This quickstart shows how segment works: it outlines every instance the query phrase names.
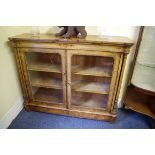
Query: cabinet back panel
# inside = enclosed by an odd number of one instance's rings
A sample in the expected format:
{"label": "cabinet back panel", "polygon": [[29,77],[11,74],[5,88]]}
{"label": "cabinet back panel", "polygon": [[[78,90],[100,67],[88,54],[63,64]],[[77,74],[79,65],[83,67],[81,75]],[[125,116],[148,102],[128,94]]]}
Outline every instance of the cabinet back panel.
{"label": "cabinet back panel", "polygon": [[103,67],[108,66],[113,66],[114,62],[113,58],[109,57],[97,56],[91,56],[77,55],[73,55],[72,58],[72,65],[75,65],[88,66],[92,67],[95,66]]}
{"label": "cabinet back panel", "polygon": [[37,61],[38,62],[50,64],[61,64],[61,56],[59,54],[51,53],[32,53],[34,52],[30,53],[29,52],[27,53],[26,54],[26,58],[28,62],[36,62]]}

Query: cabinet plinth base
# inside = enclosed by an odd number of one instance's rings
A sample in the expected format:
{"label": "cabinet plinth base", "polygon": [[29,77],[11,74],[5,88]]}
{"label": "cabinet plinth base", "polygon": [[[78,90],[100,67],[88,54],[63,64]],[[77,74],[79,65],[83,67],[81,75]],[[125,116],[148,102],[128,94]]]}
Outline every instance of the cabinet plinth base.
{"label": "cabinet plinth base", "polygon": [[65,115],[75,117],[77,117],[91,119],[100,120],[109,121],[113,123],[116,121],[116,114],[112,114],[107,112],[95,112],[83,111],[72,109],[67,109],[63,107],[57,107],[45,105],[39,102],[35,103],[37,102],[32,102],[24,104],[24,106],[27,112],[28,111],[32,111],[45,112],[53,114]]}
{"label": "cabinet plinth base", "polygon": [[32,111],[31,110],[27,102],[24,102],[24,109],[28,112]]}

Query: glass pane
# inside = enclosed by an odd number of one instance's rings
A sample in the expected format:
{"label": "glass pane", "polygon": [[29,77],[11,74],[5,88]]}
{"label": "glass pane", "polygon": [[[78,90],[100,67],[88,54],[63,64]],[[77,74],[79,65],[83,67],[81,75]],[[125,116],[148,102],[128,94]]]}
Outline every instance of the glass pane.
{"label": "glass pane", "polygon": [[53,88],[54,89],[61,89],[63,88],[62,83],[62,78],[61,74],[47,72],[33,71],[29,71],[29,77],[31,85],[37,87]]}
{"label": "glass pane", "polygon": [[94,108],[98,109],[102,108],[106,108],[108,99],[108,95],[104,95],[96,94],[89,93],[77,92],[73,91],[72,94],[72,96],[71,101],[72,105],[76,106],[80,106],[88,108]]}
{"label": "glass pane", "polygon": [[51,103],[62,104],[64,102],[63,99],[63,95],[61,90],[57,90],[49,88],[37,87],[32,87],[32,89],[34,101],[44,102]]}
{"label": "glass pane", "polygon": [[61,61],[61,56],[59,54],[51,53],[53,54],[49,53],[36,53],[30,52],[32,53],[26,53],[26,57],[27,65],[28,70],[40,71],[61,73],[62,72]]}
{"label": "glass pane", "polygon": [[50,103],[57,104],[61,104],[64,102],[63,99],[63,91],[62,72],[61,61],[61,57],[59,54],[51,53],[38,53],[30,52],[32,53],[27,53],[25,54],[29,79],[31,85],[32,91],[32,96],[34,101],[37,101]]}
{"label": "glass pane", "polygon": [[114,63],[113,58],[108,57],[94,56],[86,56],[74,55],[72,58],[72,73],[78,75],[88,75],[97,76],[106,77],[110,77],[112,76],[113,64]]}
{"label": "glass pane", "polygon": [[71,74],[72,72],[71,79],[71,87],[72,91],[71,98],[71,104],[75,106],[80,106],[90,108],[95,108],[97,109],[106,108],[108,100],[109,93],[112,74],[114,62],[113,58],[100,56],[90,56],[74,55],[75,56],[72,56]]}

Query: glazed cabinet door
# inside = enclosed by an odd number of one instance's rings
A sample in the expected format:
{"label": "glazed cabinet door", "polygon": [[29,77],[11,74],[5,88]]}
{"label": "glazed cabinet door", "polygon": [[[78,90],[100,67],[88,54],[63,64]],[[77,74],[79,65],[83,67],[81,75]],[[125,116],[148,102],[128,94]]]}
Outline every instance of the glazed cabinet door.
{"label": "glazed cabinet door", "polygon": [[69,108],[74,109],[84,110],[92,112],[103,112],[101,111],[111,112],[114,102],[114,96],[115,96],[118,74],[120,58],[120,55],[115,53],[109,52],[92,51],[70,50],[71,51],[67,51],[67,86],[68,84],[67,90],[68,102]]}
{"label": "glazed cabinet door", "polygon": [[31,103],[31,100],[37,104],[37,102],[40,103],[52,106],[65,107],[66,107],[66,83],[65,56],[65,51],[63,50],[47,49],[27,48],[20,48],[21,59],[23,66],[24,71],[27,84],[27,89],[29,93],[29,98]]}

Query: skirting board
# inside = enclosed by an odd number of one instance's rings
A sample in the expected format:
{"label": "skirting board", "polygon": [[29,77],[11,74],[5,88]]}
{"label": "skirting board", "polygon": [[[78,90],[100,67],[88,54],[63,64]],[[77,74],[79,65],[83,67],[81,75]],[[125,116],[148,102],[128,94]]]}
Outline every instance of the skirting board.
{"label": "skirting board", "polygon": [[21,97],[13,106],[3,117],[0,121],[0,129],[7,129],[11,123],[13,121],[23,108],[23,97]]}
{"label": "skirting board", "polygon": [[122,99],[118,99],[117,106],[117,108],[122,108],[123,107],[123,103]]}

